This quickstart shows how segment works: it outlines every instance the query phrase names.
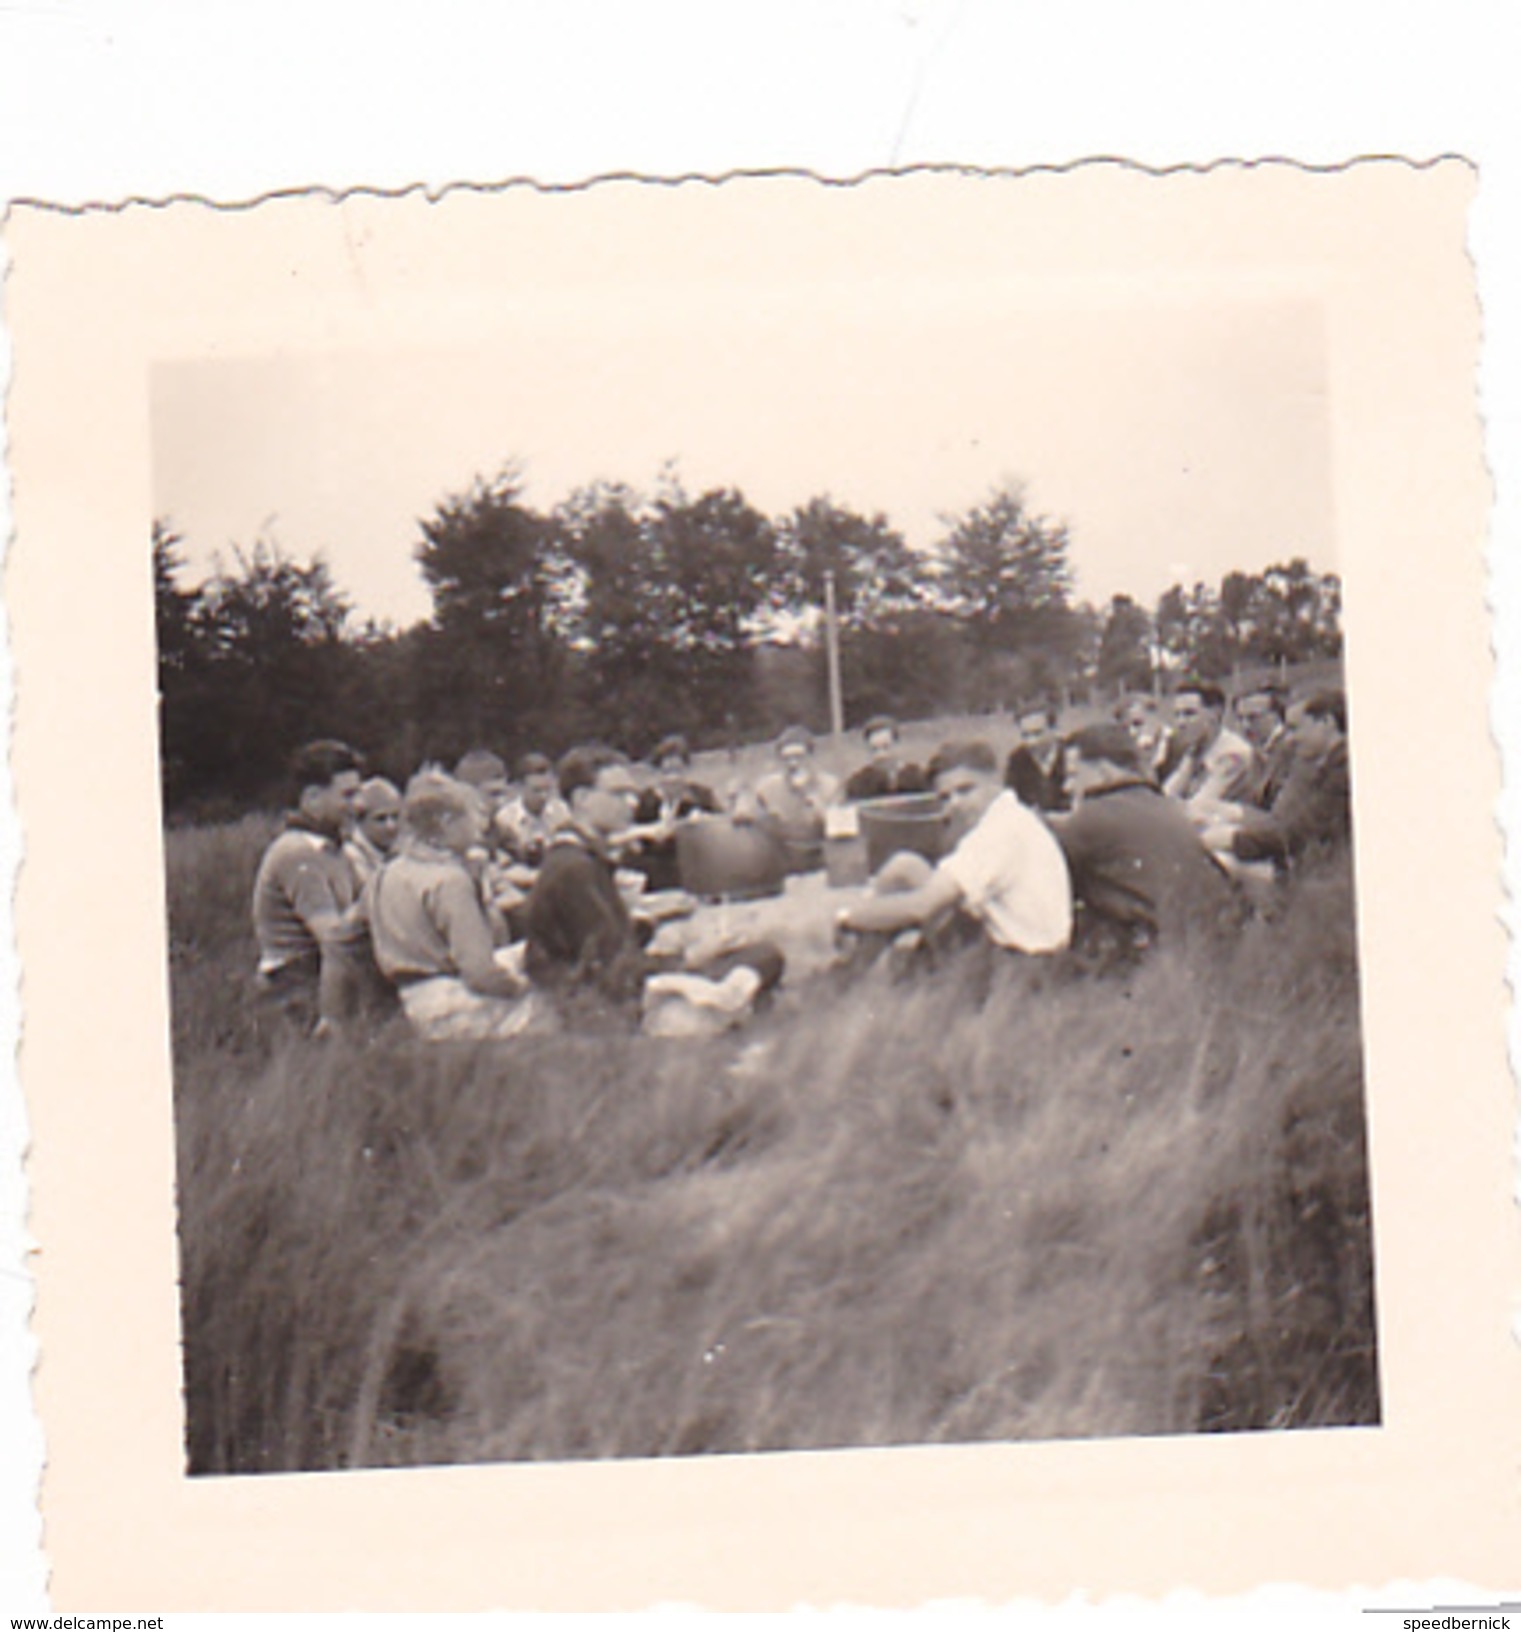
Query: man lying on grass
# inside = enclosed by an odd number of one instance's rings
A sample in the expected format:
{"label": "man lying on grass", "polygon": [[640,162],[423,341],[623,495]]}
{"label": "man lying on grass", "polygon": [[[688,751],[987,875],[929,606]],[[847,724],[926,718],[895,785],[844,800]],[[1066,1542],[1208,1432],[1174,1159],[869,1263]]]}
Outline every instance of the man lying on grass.
{"label": "man lying on grass", "polygon": [[289,774],[292,802],[283,829],[263,853],[252,896],[253,925],[258,946],[258,992],[263,1007],[302,1033],[329,1030],[347,1016],[357,1001],[364,930],[356,880],[341,846],[364,770],[360,755],[344,743],[324,739],[304,745],[292,758]]}
{"label": "man lying on grass", "polygon": [[510,951],[495,952],[491,927],[465,856],[483,840],[486,810],[475,789],[441,772],[422,772],[410,781],[402,807],[402,833],[397,854],[371,880],[365,898],[377,964],[398,991],[407,1019],[429,1041],[501,1039],[519,1035],[547,1013],[529,992],[526,978],[512,966]]}
{"label": "man lying on grass", "polygon": [[877,873],[869,896],[841,912],[837,925],[846,933],[867,936],[892,936],[915,930],[930,944],[957,940],[959,928],[975,924],[993,947],[1020,953],[1049,954],[1067,947],[1072,927],[1072,897],[1066,864],[1059,844],[1046,824],[1003,786],[998,761],[990,745],[980,740],[946,743],[936,753],[929,767],[933,785],[943,802],[956,847],[935,866],[915,853],[902,852],[890,858]]}
{"label": "man lying on grass", "polygon": [[699,966],[685,970],[679,960],[647,953],[616,882],[613,857],[617,840],[631,826],[640,791],[626,758],[612,749],[591,745],[568,752],[558,767],[560,789],[570,808],[572,824],[551,839],[527,905],[527,968],[535,983],[573,1000],[591,998],[597,1005],[626,1009],[643,1002],[648,1030],[666,1030],[654,1012],[670,1003],[672,1031],[690,1018],[694,1030],[707,1029],[693,1010],[709,1010],[715,1030],[748,1011],[756,997],[776,985],[783,971],[782,953],[768,942],[736,947]]}

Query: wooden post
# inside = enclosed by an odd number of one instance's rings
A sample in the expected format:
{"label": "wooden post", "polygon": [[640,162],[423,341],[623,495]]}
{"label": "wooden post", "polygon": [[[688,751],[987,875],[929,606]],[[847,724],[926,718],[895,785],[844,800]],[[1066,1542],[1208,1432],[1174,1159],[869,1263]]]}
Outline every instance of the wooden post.
{"label": "wooden post", "polygon": [[831,729],[837,751],[843,745],[844,721],[834,574],[832,570],[826,570],[824,577],[826,640]]}

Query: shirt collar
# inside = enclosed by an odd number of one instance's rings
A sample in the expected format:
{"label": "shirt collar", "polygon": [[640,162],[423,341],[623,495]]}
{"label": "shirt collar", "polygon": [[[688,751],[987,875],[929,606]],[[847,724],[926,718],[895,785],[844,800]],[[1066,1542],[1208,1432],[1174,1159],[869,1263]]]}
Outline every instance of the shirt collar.
{"label": "shirt collar", "polygon": [[1086,790],[1082,797],[1086,801],[1096,799],[1121,791],[1140,788],[1153,793],[1158,793],[1155,785],[1142,776],[1128,773],[1108,783]]}
{"label": "shirt collar", "polygon": [[463,859],[454,852],[446,847],[434,844],[415,835],[409,835],[404,840],[402,846],[405,854],[416,859],[437,863],[444,863],[464,866]]}
{"label": "shirt collar", "polygon": [[286,830],[304,833],[335,848],[341,844],[340,837],[327,828],[310,820],[302,811],[288,812],[285,819]]}

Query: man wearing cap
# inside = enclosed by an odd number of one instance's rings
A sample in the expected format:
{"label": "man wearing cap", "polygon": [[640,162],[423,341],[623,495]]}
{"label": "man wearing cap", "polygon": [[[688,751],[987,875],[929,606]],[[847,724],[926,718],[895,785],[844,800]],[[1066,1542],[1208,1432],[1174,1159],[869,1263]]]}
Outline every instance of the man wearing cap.
{"label": "man wearing cap", "polygon": [[1056,830],[1069,865],[1076,904],[1075,941],[1086,957],[1100,964],[1129,962],[1159,944],[1178,945],[1232,922],[1236,899],[1229,879],[1178,805],[1164,796],[1145,775],[1132,737],[1122,726],[1100,724],[1081,729],[1067,739],[1076,809]]}

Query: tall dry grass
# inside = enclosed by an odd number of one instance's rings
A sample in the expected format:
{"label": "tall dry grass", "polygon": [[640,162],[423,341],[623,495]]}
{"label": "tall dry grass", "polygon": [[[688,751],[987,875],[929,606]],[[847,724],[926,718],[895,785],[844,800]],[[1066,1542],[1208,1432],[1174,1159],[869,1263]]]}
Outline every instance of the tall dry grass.
{"label": "tall dry grass", "polygon": [[500,1046],[425,1048],[395,1029],[366,1042],[307,1045],[261,1035],[246,1019],[246,893],[263,831],[250,825],[169,838],[188,1435],[193,1469],[227,1471],[511,1458],[573,1458],[1373,1422],[1378,1414],[1350,879],[1338,871],[1303,881],[1274,922],[1253,921],[1223,955],[1162,957],[1120,982],[1038,965],[1006,970],[990,991],[958,965],[906,986],[879,976],[791,995],[741,1037],[700,1043],[576,1035]]}

